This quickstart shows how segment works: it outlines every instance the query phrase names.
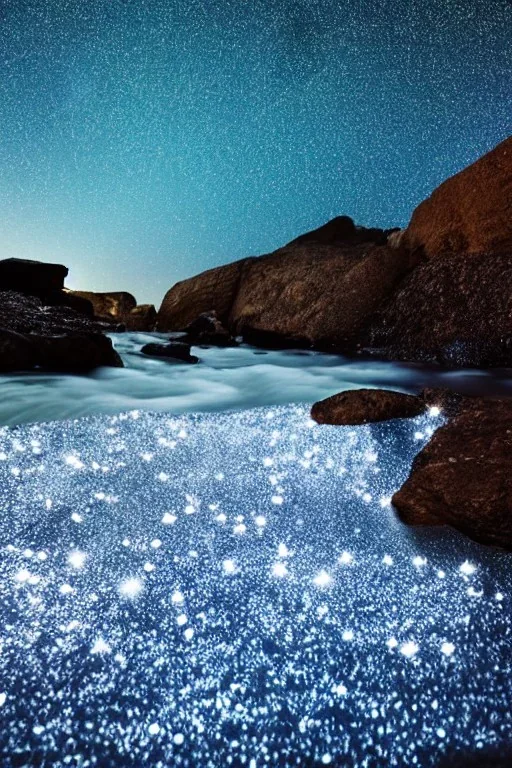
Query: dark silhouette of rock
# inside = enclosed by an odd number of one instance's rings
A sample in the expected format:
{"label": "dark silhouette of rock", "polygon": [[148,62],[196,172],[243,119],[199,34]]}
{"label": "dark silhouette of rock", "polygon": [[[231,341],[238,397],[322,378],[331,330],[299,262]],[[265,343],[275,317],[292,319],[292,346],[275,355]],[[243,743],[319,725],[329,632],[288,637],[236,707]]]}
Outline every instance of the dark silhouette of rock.
{"label": "dark silhouette of rock", "polygon": [[326,245],[336,245],[345,244],[349,242],[353,244],[364,243],[374,243],[378,245],[384,245],[387,243],[388,235],[396,230],[385,230],[377,228],[369,228],[356,226],[353,220],[347,216],[338,216],[318,228],[299,236],[290,242],[287,246],[299,245],[303,245],[307,243],[316,243]]}
{"label": "dark silhouette of rock", "polygon": [[44,303],[50,306],[66,306],[87,317],[92,318],[94,317],[94,310],[91,302],[90,301],[64,289],[65,290],[55,290],[47,294],[44,298]]}
{"label": "dark silhouette of rock", "polygon": [[68,268],[62,265],[16,258],[0,259],[0,291],[13,291],[42,298],[53,292],[63,288],[65,279],[68,273]]}
{"label": "dark silhouette of rock", "polygon": [[86,372],[101,366],[118,367],[124,367],[121,358],[113,348],[111,340],[101,333],[87,333],[83,332],[57,336],[33,337],[38,351],[38,363],[44,370],[75,373]]}
{"label": "dark silhouette of rock", "polygon": [[34,343],[31,339],[16,332],[4,328],[0,328],[0,372],[17,371],[30,370],[36,366],[38,357]]}
{"label": "dark silhouette of rock", "polygon": [[375,422],[414,417],[424,412],[427,406],[424,399],[420,397],[387,390],[367,389],[358,389],[341,392],[314,404],[311,410],[311,417],[320,424],[343,425],[356,425]]}
{"label": "dark silhouette of rock", "polygon": [[488,153],[437,187],[429,198],[421,203],[415,210],[402,240],[403,244],[411,250],[420,249],[428,259],[445,258],[451,254],[512,254],[512,137],[509,137]]}
{"label": "dark silhouette of rock", "polygon": [[181,340],[192,345],[208,345],[225,347],[238,345],[236,341],[218,319],[215,310],[200,315],[184,329],[184,335]]}
{"label": "dark silhouette of rock", "polygon": [[0,344],[0,370],[31,370],[37,367],[53,370],[82,372],[101,365],[112,366],[122,366],[122,361],[112,346],[111,340],[102,334],[104,326],[79,313],[67,306],[45,306],[39,298],[9,291],[0,293],[0,326],[2,340]]}
{"label": "dark silhouette of rock", "polygon": [[178,362],[197,363],[200,359],[190,354],[190,345],[179,341],[174,341],[166,344],[150,343],[142,347],[141,352],[146,355],[155,357],[164,358]]}
{"label": "dark silhouette of rock", "polygon": [[512,401],[475,398],[465,398],[458,414],[436,432],[428,444],[415,459],[408,479],[392,499],[402,521],[412,524],[448,524],[480,542],[512,549]]}

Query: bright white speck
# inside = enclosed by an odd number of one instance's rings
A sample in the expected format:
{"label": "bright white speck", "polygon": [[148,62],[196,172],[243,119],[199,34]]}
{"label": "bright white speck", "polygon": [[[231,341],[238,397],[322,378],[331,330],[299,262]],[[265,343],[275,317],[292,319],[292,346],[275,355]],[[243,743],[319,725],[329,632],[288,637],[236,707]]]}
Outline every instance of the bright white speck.
{"label": "bright white speck", "polygon": [[418,568],[423,566],[427,564],[427,559],[420,556],[415,556],[412,560],[413,565]]}
{"label": "bright white speck", "polygon": [[194,514],[196,510],[194,506],[190,504],[188,505],[186,505],[184,510],[185,514],[189,515]]}
{"label": "bright white speck", "polygon": [[52,507],[52,500],[48,498],[45,501],[45,506],[47,510],[50,510]]}
{"label": "bright white speck", "polygon": [[155,722],[156,723],[152,723],[148,728],[148,731],[150,735],[156,735],[160,732],[160,728],[159,724]]}
{"label": "bright white speck", "polygon": [[408,658],[411,658],[416,655],[419,650],[419,646],[413,641],[409,641],[401,646],[400,651],[402,654]]}
{"label": "bright white speck", "polygon": [[180,614],[177,618],[177,622],[178,626],[182,626],[186,624],[187,622],[187,616],[184,614]]}
{"label": "bright white speck", "polygon": [[270,467],[273,465],[273,461],[271,458],[267,457],[263,459],[263,465],[266,467]]}
{"label": "bright white speck", "polygon": [[174,514],[168,512],[163,515],[162,520],[161,522],[166,525],[170,525],[174,524],[177,518]]}
{"label": "bright white speck", "polygon": [[45,551],[41,551],[39,552],[38,552],[37,556],[40,561],[44,561],[47,560],[48,555],[47,554]]}
{"label": "bright white speck", "polygon": [[150,546],[155,549],[161,548],[162,542],[160,539],[154,539],[153,541],[152,539]]}
{"label": "bright white speck", "polygon": [[420,440],[424,438],[424,433],[419,431],[418,431],[414,433],[414,436],[415,440]]}
{"label": "bright white speck", "polygon": [[173,738],[174,744],[179,746],[180,745],[184,743],[184,735],[181,733],[177,733]]}
{"label": "bright white speck", "polygon": [[437,731],[437,735],[442,739],[446,737],[446,731],[442,728],[438,728]]}
{"label": "bright white speck", "polygon": [[501,592],[497,592],[495,596],[495,599],[500,602],[503,601],[504,597],[504,596]]}
{"label": "bright white speck", "polygon": [[446,575],[444,571],[443,570],[439,570],[437,573],[438,578],[443,579],[444,579]]}
{"label": "bright white speck", "polygon": [[347,565],[352,563],[354,558],[352,554],[346,551],[344,551],[339,558],[339,563]]}
{"label": "bright white speck", "polygon": [[288,573],[287,569],[284,563],[278,562],[273,565],[272,570],[273,575],[277,577],[285,577]]}
{"label": "bright white speck", "polygon": [[393,637],[392,637],[386,641],[388,642],[386,643],[389,648],[392,649],[396,648],[398,645],[398,641]]}
{"label": "bright white speck", "polygon": [[160,472],[157,477],[161,482],[167,482],[169,479],[169,475],[164,472]]}
{"label": "bright white speck", "polygon": [[459,569],[461,573],[468,576],[473,574],[476,570],[476,566],[472,564],[468,561],[466,560],[460,567]]}
{"label": "bright white speck", "polygon": [[327,753],[322,756],[321,761],[323,765],[327,765],[330,764],[332,759],[330,754]]}
{"label": "bright white speck", "polygon": [[388,555],[385,555],[382,560],[382,563],[387,566],[392,566],[394,562],[392,557]]}
{"label": "bright white speck", "polygon": [[21,569],[21,570],[17,572],[15,578],[17,582],[23,583],[29,580],[30,576],[31,576],[30,572],[26,569]]}
{"label": "bright white speck", "polygon": [[273,495],[271,499],[272,503],[276,505],[281,505],[283,502],[283,497],[279,495]]}
{"label": "bright white speck", "polygon": [[255,524],[259,527],[261,528],[265,526],[266,524],[266,518],[263,516],[260,515],[255,517]]}
{"label": "bright white speck", "polygon": [[74,511],[71,515],[72,522],[81,523],[83,519],[81,515],[75,512]]}
{"label": "bright white speck", "polygon": [[171,598],[172,602],[176,604],[180,604],[184,602],[184,596],[182,592],[178,590],[173,593]]}
{"label": "bright white speck", "polygon": [[185,639],[189,641],[191,640],[194,634],[194,630],[190,627],[185,630],[184,635]]}
{"label": "bright white speck", "polygon": [[103,638],[99,637],[95,642],[91,650],[91,654],[105,654],[111,652],[111,648],[107,642]]}
{"label": "bright white speck", "polygon": [[382,497],[379,502],[379,503],[382,508],[385,508],[391,506],[391,497]]}
{"label": "bright white speck", "polygon": [[122,540],[122,545],[126,547],[129,547],[131,543],[130,540],[131,539],[126,538]]}
{"label": "bright white speck", "polygon": [[36,725],[38,726],[34,726],[32,730],[35,735],[41,735],[44,731],[45,730],[44,726],[40,725]]}
{"label": "bright white speck", "polygon": [[227,519],[226,515],[224,513],[220,513],[216,516],[215,520],[221,523],[225,523]]}
{"label": "bright white speck", "polygon": [[223,561],[223,567],[224,571],[228,574],[234,574],[236,571],[236,565],[234,561],[230,559],[228,559]]}
{"label": "bright white speck", "polygon": [[6,694],[2,692],[1,694],[0,692],[0,707],[4,705],[6,701]]}
{"label": "bright white speck", "polygon": [[65,463],[75,469],[80,469],[84,467],[84,465],[82,461],[77,457],[73,455],[68,455],[65,459]]}
{"label": "bright white speck", "polygon": [[335,692],[339,695],[346,695],[347,693],[347,689],[345,685],[341,684],[340,684],[335,687]]}
{"label": "bright white speck", "polygon": [[137,596],[143,590],[143,585],[140,579],[136,578],[129,578],[121,583],[119,589],[120,594],[124,596],[129,598],[133,598]]}
{"label": "bright white speck", "polygon": [[66,583],[67,584],[63,584],[60,588],[60,592],[65,595],[66,594],[70,594],[74,592],[74,590],[72,586]]}
{"label": "bright white speck", "polygon": [[233,533],[239,535],[243,535],[246,531],[246,525],[242,523],[239,524],[233,527]]}
{"label": "bright white speck", "polygon": [[283,558],[286,557],[290,556],[290,552],[286,544],[284,543],[280,543],[278,547],[278,556]]}
{"label": "bright white speck", "polygon": [[155,570],[155,568],[154,564],[153,564],[149,562],[145,563],[143,567],[145,572],[151,572]]}
{"label": "bright white speck", "polygon": [[441,647],[441,651],[444,655],[449,656],[450,656],[454,653],[455,649],[455,647],[452,643],[448,642],[444,642]]}
{"label": "bright white speck", "polygon": [[332,580],[331,576],[324,570],[321,570],[313,580],[314,584],[319,587],[324,587],[330,584]]}
{"label": "bright white speck", "polygon": [[68,560],[69,564],[74,568],[78,569],[82,568],[85,562],[86,558],[86,553],[79,551],[75,551],[69,554]]}
{"label": "bright white speck", "polygon": [[433,417],[437,416],[440,414],[441,410],[440,408],[436,406],[433,406],[429,408],[429,415]]}
{"label": "bright white speck", "polygon": [[342,639],[347,642],[352,641],[354,638],[354,634],[352,630],[345,630],[342,634]]}

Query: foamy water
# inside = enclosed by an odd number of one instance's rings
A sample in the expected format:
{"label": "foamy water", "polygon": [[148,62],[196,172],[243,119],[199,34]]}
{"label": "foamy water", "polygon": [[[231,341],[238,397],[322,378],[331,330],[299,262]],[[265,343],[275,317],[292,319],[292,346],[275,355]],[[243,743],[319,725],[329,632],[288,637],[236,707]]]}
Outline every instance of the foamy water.
{"label": "foamy water", "polygon": [[379,386],[417,393],[425,385],[445,386],[467,392],[488,392],[512,394],[512,384],[505,374],[476,371],[445,372],[420,366],[400,364],[362,359],[351,359],[309,351],[266,351],[247,346],[226,349],[194,347],[192,351],[202,360],[198,365],[188,365],[145,356],[140,353],[141,346],[151,341],[166,341],[166,335],[131,333],[112,335],[113,343],[125,362],[125,369],[104,368],[86,376],[38,373],[5,375],[0,378],[0,423],[6,425],[71,418],[102,413],[111,414],[135,408],[175,413],[220,411],[292,403],[311,403],[345,389]]}

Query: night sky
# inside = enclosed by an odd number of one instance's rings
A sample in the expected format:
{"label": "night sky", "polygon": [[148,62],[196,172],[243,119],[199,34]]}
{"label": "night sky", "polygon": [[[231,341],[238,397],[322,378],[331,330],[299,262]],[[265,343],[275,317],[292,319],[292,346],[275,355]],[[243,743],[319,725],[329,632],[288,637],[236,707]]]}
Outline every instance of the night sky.
{"label": "night sky", "polygon": [[512,4],[509,0],[203,0],[0,0],[0,257],[17,256],[65,263],[70,269],[69,286],[83,289],[132,291],[140,301],[158,302],[175,281],[240,257],[269,251],[336,215],[347,214],[363,225],[405,226],[414,207],[441,181],[489,150],[511,132]]}

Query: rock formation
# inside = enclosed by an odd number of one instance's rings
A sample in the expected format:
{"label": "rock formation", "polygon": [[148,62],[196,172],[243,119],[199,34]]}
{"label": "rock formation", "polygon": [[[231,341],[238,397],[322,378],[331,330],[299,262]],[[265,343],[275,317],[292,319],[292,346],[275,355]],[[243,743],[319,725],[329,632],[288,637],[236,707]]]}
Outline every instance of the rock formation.
{"label": "rock formation", "polygon": [[35,296],[29,296],[11,291],[0,292],[0,371],[31,370],[35,368],[67,372],[83,372],[102,365],[120,367],[122,363],[109,338],[103,335],[104,326],[66,306],[47,307]]}
{"label": "rock formation", "polygon": [[257,258],[252,257],[208,271],[174,286],[167,293],[158,314],[158,330],[182,330],[201,313],[214,311],[231,334],[261,346],[309,346],[348,354],[361,349],[391,359],[437,362],[448,366],[512,366],[512,153],[512,137],[444,183],[416,208],[409,225],[404,231],[358,228],[348,216],[341,216],[301,236],[279,250]]}
{"label": "rock formation", "polygon": [[191,345],[178,341],[173,341],[166,344],[152,343],[148,343],[141,348],[141,353],[148,356],[164,358],[174,362],[199,363],[199,358],[190,354]]}
{"label": "rock formation", "polygon": [[421,397],[388,390],[366,389],[358,389],[341,392],[314,404],[311,410],[311,418],[320,424],[341,425],[358,425],[368,423],[413,417],[418,415],[426,410],[427,404]]}
{"label": "rock formation", "polygon": [[66,290],[67,295],[90,302],[93,308],[94,317],[98,320],[109,323],[122,325],[126,330],[135,331],[154,331],[156,323],[156,311],[153,305],[138,305],[134,296],[127,292],[99,292]]}

